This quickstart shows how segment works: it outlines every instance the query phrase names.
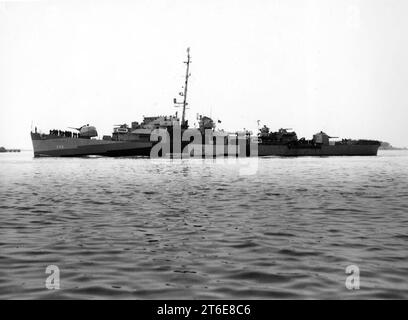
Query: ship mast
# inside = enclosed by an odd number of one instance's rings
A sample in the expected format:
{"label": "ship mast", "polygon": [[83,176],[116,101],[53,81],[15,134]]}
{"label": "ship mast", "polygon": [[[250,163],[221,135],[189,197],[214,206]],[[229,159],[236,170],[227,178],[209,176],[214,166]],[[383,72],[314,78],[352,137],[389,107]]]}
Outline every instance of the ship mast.
{"label": "ship mast", "polygon": [[182,118],[182,126],[185,126],[185,112],[187,104],[187,94],[188,84],[188,80],[190,76],[189,71],[189,67],[191,62],[190,57],[190,48],[187,48],[187,61],[183,62],[186,64],[186,73],[184,91],[183,109]]}
{"label": "ship mast", "polygon": [[[184,97],[183,98],[183,102],[177,102],[177,98],[174,98],[174,103],[177,105],[182,105],[183,109],[182,113],[182,117],[181,126],[184,127],[186,126],[185,113],[188,104],[187,101],[188,81],[188,80],[190,76],[189,69],[191,61],[190,52],[190,48],[187,48],[187,61],[183,61],[186,65],[186,73],[184,87],[184,92],[180,92],[179,95]],[[178,107],[180,106],[175,106]]]}

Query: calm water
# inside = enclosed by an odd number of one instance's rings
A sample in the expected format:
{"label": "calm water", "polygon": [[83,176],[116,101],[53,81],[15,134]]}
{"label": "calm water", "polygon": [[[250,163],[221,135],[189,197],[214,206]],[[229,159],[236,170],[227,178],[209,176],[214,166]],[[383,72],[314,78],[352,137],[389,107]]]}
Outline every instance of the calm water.
{"label": "calm water", "polygon": [[[0,298],[152,298],[224,298],[228,299],[283,298],[408,298],[408,151],[382,151],[378,157],[277,158],[226,160],[165,160],[90,158],[82,159],[33,159],[30,152],[0,155]],[[353,264],[360,268],[360,290],[348,291],[345,286],[345,267]],[[60,268],[61,289],[52,291],[45,289],[47,265],[56,265]]]}

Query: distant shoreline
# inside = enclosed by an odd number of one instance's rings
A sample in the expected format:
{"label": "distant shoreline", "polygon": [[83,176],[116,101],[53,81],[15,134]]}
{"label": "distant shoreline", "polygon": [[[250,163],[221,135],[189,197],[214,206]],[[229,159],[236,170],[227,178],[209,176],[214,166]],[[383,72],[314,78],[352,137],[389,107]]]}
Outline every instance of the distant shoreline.
{"label": "distant shoreline", "polygon": [[380,145],[379,150],[408,150],[408,148],[406,147],[401,147],[403,148],[397,147],[392,146],[389,142],[383,142],[385,141],[381,142],[381,147]]}
{"label": "distant shoreline", "polygon": [[3,147],[0,147],[0,153],[5,153],[10,152],[8,153],[13,152],[21,152],[21,149],[7,149]]}

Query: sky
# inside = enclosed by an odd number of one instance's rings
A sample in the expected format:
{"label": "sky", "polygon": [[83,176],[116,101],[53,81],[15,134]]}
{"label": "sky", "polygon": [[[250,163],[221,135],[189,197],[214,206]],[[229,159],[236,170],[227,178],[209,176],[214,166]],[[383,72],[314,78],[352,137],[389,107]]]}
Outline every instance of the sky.
{"label": "sky", "polygon": [[222,121],[219,127],[229,131],[248,129],[257,131],[257,120],[273,129],[293,128],[300,137],[311,138],[313,134],[322,130],[335,137],[377,139],[400,147],[407,146],[408,84],[407,0],[245,0],[69,1],[0,1],[0,146],[11,148],[31,148],[30,129],[36,126],[43,132],[88,124],[95,125],[100,135],[111,134],[113,125],[141,121],[143,116],[170,115],[177,111],[172,102],[184,83],[186,48],[190,46],[192,58],[187,117],[191,126],[196,122],[197,112]]}

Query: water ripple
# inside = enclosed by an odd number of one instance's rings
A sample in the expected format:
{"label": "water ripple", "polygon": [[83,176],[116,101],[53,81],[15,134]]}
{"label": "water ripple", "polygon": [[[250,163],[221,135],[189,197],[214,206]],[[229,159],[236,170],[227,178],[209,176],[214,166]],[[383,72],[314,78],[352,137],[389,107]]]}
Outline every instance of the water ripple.
{"label": "water ripple", "polygon": [[[108,298],[129,299],[190,298],[203,299],[307,298],[344,299],[382,298],[408,299],[408,252],[408,195],[406,188],[408,177],[408,153],[383,152],[377,157],[300,158],[290,159],[273,158],[253,159],[258,167],[256,174],[246,176],[240,175],[240,168],[249,164],[215,159],[191,161],[134,159],[32,159],[31,153],[0,155],[1,170],[0,175],[0,298],[83,299]],[[345,286],[345,267],[352,264],[360,266],[361,290],[348,291]],[[61,290],[50,291],[45,288],[45,267],[56,264],[60,269]]]}

